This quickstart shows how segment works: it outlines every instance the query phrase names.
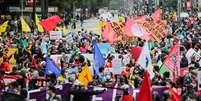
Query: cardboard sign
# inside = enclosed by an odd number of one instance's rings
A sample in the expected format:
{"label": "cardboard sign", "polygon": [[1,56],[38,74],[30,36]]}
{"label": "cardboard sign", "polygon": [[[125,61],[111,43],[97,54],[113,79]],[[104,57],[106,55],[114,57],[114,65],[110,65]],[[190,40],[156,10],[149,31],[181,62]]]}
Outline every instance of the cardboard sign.
{"label": "cardboard sign", "polygon": [[62,38],[62,31],[52,31],[48,34],[50,34],[50,40],[57,40]]}

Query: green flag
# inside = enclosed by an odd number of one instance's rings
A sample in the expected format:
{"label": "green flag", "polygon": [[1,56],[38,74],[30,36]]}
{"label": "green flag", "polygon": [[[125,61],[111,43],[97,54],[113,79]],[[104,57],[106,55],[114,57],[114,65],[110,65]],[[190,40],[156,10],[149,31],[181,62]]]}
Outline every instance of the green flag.
{"label": "green flag", "polygon": [[164,74],[162,73],[169,72],[167,68],[163,65],[160,67],[160,69],[159,73]]}
{"label": "green flag", "polygon": [[74,50],[69,60],[69,63],[72,63],[76,56],[79,51],[78,47],[76,50],[75,48],[75,52]]}
{"label": "green flag", "polygon": [[160,67],[159,73],[162,74],[166,72],[169,72],[167,68],[167,67],[164,66],[161,60],[156,64]]}
{"label": "green flag", "polygon": [[28,45],[28,44],[27,40],[22,39],[20,42],[22,47],[22,48],[26,48]]}

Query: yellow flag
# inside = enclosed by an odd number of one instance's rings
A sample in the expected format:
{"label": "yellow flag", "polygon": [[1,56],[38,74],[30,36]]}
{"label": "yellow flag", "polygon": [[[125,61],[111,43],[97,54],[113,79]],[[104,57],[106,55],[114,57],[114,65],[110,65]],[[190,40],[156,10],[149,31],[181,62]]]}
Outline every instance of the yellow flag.
{"label": "yellow flag", "polygon": [[78,80],[83,84],[86,86],[89,85],[87,84],[93,80],[92,74],[88,66],[86,64],[83,69],[79,75]]}
{"label": "yellow flag", "polygon": [[173,20],[176,21],[177,21],[177,15],[175,11],[172,16]]}
{"label": "yellow flag", "polygon": [[38,23],[40,22],[38,17],[39,16],[35,15],[35,20],[38,31],[39,32],[44,32],[44,31],[43,27]]}
{"label": "yellow flag", "polygon": [[4,22],[0,27],[0,33],[5,32],[7,28],[8,24],[8,21]]}
{"label": "yellow flag", "polygon": [[96,26],[100,29],[102,29],[104,26],[104,22],[103,21],[99,21],[98,26]]}
{"label": "yellow flag", "polygon": [[68,32],[69,34],[69,31],[64,25],[63,30],[63,35],[66,36],[67,34]]}
{"label": "yellow flag", "polygon": [[26,22],[23,17],[21,17],[21,21],[22,31],[25,32],[31,32],[31,30],[29,26]]}

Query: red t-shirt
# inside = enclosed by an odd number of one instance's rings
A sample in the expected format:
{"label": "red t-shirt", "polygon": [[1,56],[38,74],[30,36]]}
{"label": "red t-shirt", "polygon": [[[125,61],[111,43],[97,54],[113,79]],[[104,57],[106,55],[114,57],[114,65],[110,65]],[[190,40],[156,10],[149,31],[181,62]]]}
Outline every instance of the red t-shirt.
{"label": "red t-shirt", "polygon": [[112,64],[113,63],[109,62],[106,64],[106,68],[112,68]]}
{"label": "red t-shirt", "polygon": [[12,68],[12,67],[8,62],[3,62],[1,65],[0,71],[1,69],[1,71],[10,72]]}
{"label": "red t-shirt", "polygon": [[122,101],[133,101],[133,96],[129,95],[125,95],[122,97]]}

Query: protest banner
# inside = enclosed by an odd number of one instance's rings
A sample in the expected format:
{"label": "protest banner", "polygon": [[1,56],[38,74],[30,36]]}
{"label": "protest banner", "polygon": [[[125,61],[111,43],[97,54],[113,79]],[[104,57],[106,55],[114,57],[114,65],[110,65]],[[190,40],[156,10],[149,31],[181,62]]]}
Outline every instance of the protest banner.
{"label": "protest banner", "polygon": [[50,33],[50,40],[57,40],[62,38],[62,31],[50,31],[49,35]]}
{"label": "protest banner", "polygon": [[201,56],[198,54],[200,53],[198,53],[193,49],[192,48],[188,50],[186,54],[186,56],[188,60],[189,64],[190,63],[192,58],[196,58],[194,59],[199,62],[200,66],[201,64]]}
{"label": "protest banner", "polygon": [[123,35],[124,30],[123,29],[125,25],[124,23],[111,22],[111,25],[113,29],[118,36],[121,35]]}
{"label": "protest banner", "polygon": [[[121,60],[119,57],[120,54],[112,54],[114,57],[113,62],[112,60],[113,66],[113,73],[118,74],[120,74],[123,69],[123,65],[124,61],[127,62],[128,62],[126,56],[124,56]],[[61,55],[59,54],[55,54],[57,55],[51,55],[50,57],[54,62],[56,65],[56,66],[60,68],[61,67],[60,58],[61,60]],[[94,64],[93,54],[81,54],[90,61],[92,66],[94,65],[93,62]],[[66,54],[67,59],[71,59],[70,58],[71,54]],[[70,60],[66,60],[68,61]]]}
{"label": "protest banner", "polygon": [[163,38],[167,36],[168,33],[167,28],[167,22],[164,20],[157,22],[149,21],[145,21],[138,23],[140,24],[145,28],[148,33],[150,33],[151,36],[151,40],[154,41],[159,41]]}
{"label": "protest banner", "polygon": [[[123,94],[123,90],[121,89],[105,88],[93,86],[89,87],[89,89],[97,90],[101,90],[106,89],[106,91],[105,92],[101,94],[95,95],[92,97],[92,101],[115,101],[115,99],[119,96]],[[47,90],[43,89],[39,89],[37,90],[29,91],[29,95],[28,100],[31,101],[45,101],[45,100],[47,97]],[[66,84],[62,85],[56,86],[57,90],[56,89],[56,94],[61,96],[64,101],[65,98],[66,100],[68,95],[70,92],[69,93],[70,89],[70,88],[72,85],[70,84]],[[158,95],[163,95],[167,89],[167,87],[163,87],[163,86],[161,87],[151,87],[153,88],[153,92],[157,92],[160,94]],[[139,91],[139,89],[130,89],[130,91],[129,91],[131,95],[133,95],[134,98],[136,98],[136,96]]]}

